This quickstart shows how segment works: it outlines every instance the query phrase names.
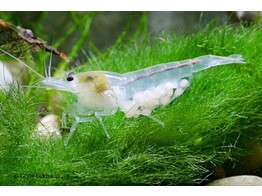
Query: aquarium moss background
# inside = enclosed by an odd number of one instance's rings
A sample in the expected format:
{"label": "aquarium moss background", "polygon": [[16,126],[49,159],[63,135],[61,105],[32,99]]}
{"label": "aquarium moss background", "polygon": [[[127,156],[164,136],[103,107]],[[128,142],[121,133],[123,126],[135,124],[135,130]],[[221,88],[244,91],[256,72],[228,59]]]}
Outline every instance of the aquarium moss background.
{"label": "aquarium moss background", "polygon": [[[72,98],[71,94],[34,88],[23,88],[12,85],[9,90],[0,93],[0,185],[204,185],[214,179],[239,174],[253,174],[261,176],[261,172],[262,96],[262,43],[261,23],[254,21],[251,25],[244,22],[234,24],[224,23],[220,25],[213,20],[203,27],[196,28],[195,32],[188,35],[165,32],[150,34],[148,27],[148,12],[139,13],[138,20],[129,19],[114,44],[106,49],[100,50],[89,38],[90,27],[95,19],[97,13],[69,13],[70,23],[68,30],[60,36],[55,36],[54,46],[60,48],[64,43],[70,49],[66,51],[72,61],[68,64],[54,57],[53,74],[59,76],[62,72],[76,71],[105,70],[123,73],[151,66],[160,63],[187,59],[208,54],[227,56],[231,54],[242,54],[247,64],[233,64],[213,68],[194,74],[191,86],[181,96],[165,107],[157,109],[151,114],[165,123],[164,128],[146,117],[126,119],[123,113],[119,112],[112,116],[102,118],[112,138],[108,139],[98,121],[79,124],[75,134],[71,139],[67,147],[63,146],[63,139],[35,137],[34,131],[40,116],[52,113],[60,115]],[[35,62],[34,68],[43,74],[44,60],[48,62],[46,55],[42,50],[32,55],[28,54],[23,60],[30,62]],[[50,36],[43,33],[45,28],[44,22],[49,13],[40,13],[41,18],[29,27],[44,39]],[[1,13],[1,18],[13,23],[17,22],[13,18],[15,13]],[[68,38],[76,30],[80,34],[73,43],[66,42]],[[39,78],[30,72],[29,87]],[[255,158],[258,163],[255,167],[245,168]],[[257,144],[257,155],[247,146]],[[15,24],[25,27],[27,24]],[[39,109],[43,104],[45,109]]]}

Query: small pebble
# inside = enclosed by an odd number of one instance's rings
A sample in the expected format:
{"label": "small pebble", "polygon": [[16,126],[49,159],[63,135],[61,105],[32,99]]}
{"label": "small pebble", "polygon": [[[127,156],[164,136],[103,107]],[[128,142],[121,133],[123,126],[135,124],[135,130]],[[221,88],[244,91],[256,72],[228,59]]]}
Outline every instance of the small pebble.
{"label": "small pebble", "polygon": [[6,89],[8,88],[8,84],[12,82],[13,80],[12,74],[11,74],[9,70],[5,65],[6,64],[0,61],[0,89]]}
{"label": "small pebble", "polygon": [[208,186],[262,186],[262,178],[257,176],[247,175],[242,175],[240,176],[235,176],[224,178],[217,180],[214,181],[208,184]]}
{"label": "small pebble", "polygon": [[60,138],[61,136],[59,122],[59,118],[58,116],[53,114],[49,114],[41,119],[39,123],[37,125],[36,129],[36,133],[40,136],[48,137],[51,136],[55,136]]}

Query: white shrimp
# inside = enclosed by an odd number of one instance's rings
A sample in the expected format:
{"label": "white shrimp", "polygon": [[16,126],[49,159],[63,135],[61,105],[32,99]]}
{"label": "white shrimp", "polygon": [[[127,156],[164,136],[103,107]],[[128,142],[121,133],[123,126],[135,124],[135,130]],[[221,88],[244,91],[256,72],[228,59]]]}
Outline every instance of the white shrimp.
{"label": "white shrimp", "polygon": [[55,78],[50,76],[50,66],[45,77],[41,75],[15,57],[0,49],[3,52],[16,59],[35,73],[42,78],[41,82],[45,87],[64,91],[68,91],[76,95],[78,99],[77,103],[72,104],[72,107],[64,111],[62,118],[62,126],[66,126],[66,114],[76,119],[70,129],[69,134],[65,140],[65,145],[67,145],[69,140],[76,130],[78,123],[83,122],[87,122],[98,119],[106,135],[110,137],[102,120],[101,116],[107,116],[114,115],[119,110],[125,113],[127,118],[143,115],[148,117],[160,124],[164,126],[163,122],[151,116],[151,112],[158,107],[167,105],[182,94],[190,84],[190,79],[193,73],[198,72],[216,66],[235,63],[244,63],[243,59],[241,55],[231,55],[227,57],[208,55],[203,56],[192,59],[182,61],[159,64],[148,68],[132,72],[122,74],[105,71],[95,71],[75,73],[70,72],[66,79]]}

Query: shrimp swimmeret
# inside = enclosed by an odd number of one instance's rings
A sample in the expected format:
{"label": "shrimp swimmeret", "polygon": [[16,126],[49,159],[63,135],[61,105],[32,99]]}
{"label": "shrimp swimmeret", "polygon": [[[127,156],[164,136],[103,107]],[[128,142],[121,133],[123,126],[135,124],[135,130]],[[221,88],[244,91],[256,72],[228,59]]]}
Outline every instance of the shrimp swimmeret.
{"label": "shrimp swimmeret", "polygon": [[125,113],[126,118],[137,117],[143,115],[148,117],[160,124],[165,125],[162,121],[151,116],[151,112],[158,107],[167,105],[182,94],[190,84],[190,78],[192,74],[215,66],[237,63],[244,63],[243,59],[241,55],[231,55],[227,57],[208,55],[182,61],[159,64],[148,68],[122,74],[105,71],[95,71],[75,73],[70,72],[65,79],[55,78],[50,76],[50,67],[46,77],[41,75],[24,63],[7,52],[0,49],[3,52],[14,58],[42,78],[41,83],[47,88],[71,92],[77,96],[78,100],[71,108],[65,111],[62,116],[62,124],[66,126],[66,114],[76,119],[70,128],[70,132],[65,141],[65,146],[77,128],[78,123],[83,122],[87,122],[98,119],[106,135],[110,137],[102,120],[101,116],[109,116],[114,114],[119,110]]}

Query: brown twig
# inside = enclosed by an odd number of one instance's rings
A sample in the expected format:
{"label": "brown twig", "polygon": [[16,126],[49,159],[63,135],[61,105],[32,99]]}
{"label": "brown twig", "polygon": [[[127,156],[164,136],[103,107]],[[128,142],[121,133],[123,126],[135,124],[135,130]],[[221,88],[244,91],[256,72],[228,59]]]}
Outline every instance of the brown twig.
{"label": "brown twig", "polygon": [[0,20],[0,26],[13,30],[17,35],[29,44],[31,45],[35,45],[47,51],[57,55],[64,60],[68,62],[69,62],[69,58],[63,53],[56,49],[48,45],[45,41],[34,35],[34,33],[29,29],[25,29],[19,26],[16,26],[1,19]]}

